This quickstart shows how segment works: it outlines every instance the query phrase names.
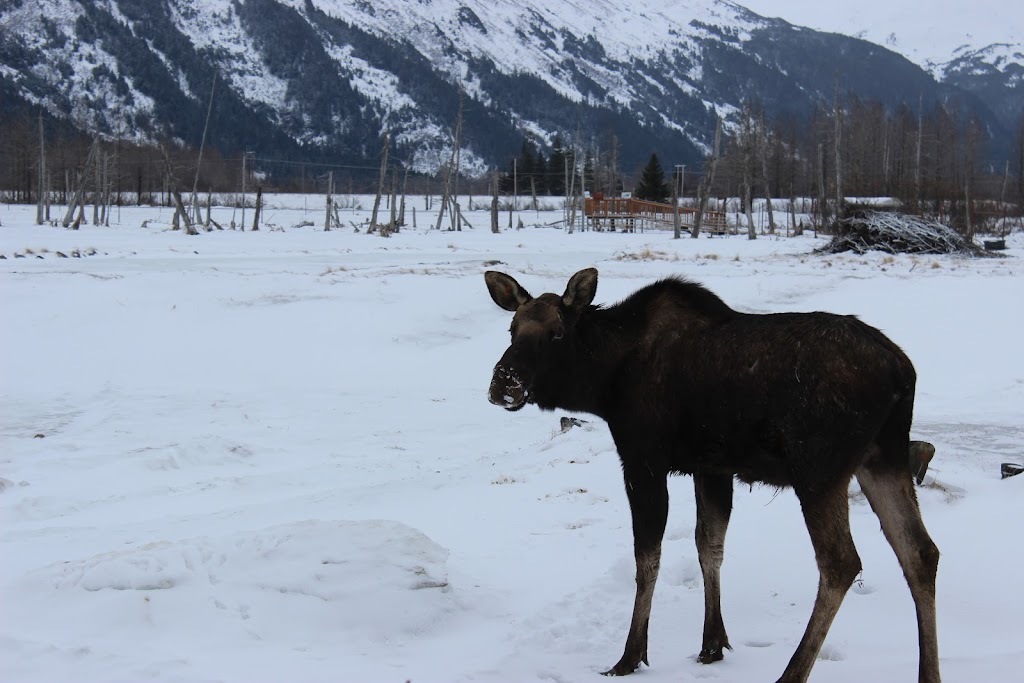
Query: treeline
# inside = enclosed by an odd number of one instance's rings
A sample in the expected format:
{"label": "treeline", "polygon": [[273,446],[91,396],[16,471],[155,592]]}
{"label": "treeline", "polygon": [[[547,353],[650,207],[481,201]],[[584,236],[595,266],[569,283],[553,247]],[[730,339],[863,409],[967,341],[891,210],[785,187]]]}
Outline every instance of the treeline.
{"label": "treeline", "polygon": [[[818,106],[806,116],[786,115],[770,118],[752,101],[726,124],[717,172],[709,191],[713,197],[814,197],[818,212],[824,224],[845,197],[894,197],[909,209],[943,218],[955,224],[992,210],[1022,212],[1024,202],[1024,111],[1010,139],[995,139],[972,118],[963,119],[955,102],[925,110],[908,106],[889,107],[850,96],[838,104]],[[228,192],[240,190],[243,176],[243,154],[224,155],[208,144],[200,165],[198,149],[169,146],[170,171],[159,148],[106,138],[98,144],[90,169],[82,168],[94,141],[64,123],[23,110],[7,117],[0,129],[0,188],[6,201],[35,203],[41,186],[55,203],[67,203],[79,174],[102,176],[117,202],[166,203],[172,181],[185,190]],[[500,170],[500,190],[507,195],[575,195],[587,190],[612,196],[640,189],[643,163],[632,162],[624,167],[621,158],[649,160],[653,152],[670,180],[665,184],[687,198],[695,197],[708,164],[681,164],[658,147],[623,154],[625,145],[611,128],[599,136],[553,137],[550,147],[523,140],[518,153]],[[321,158],[307,162],[278,159],[258,148],[249,159],[246,181],[251,189],[261,182],[266,190],[322,192],[330,170],[338,192],[370,193],[375,191],[378,166],[365,162],[330,164]],[[409,174],[409,192],[439,193],[440,177]],[[462,181],[467,192],[487,193],[488,178]],[[45,176],[40,173],[40,158],[45,157]]]}
{"label": "treeline", "polygon": [[941,104],[929,110],[902,105],[890,110],[881,104],[851,96],[831,107],[817,106],[806,119],[788,115],[769,120],[755,103],[748,103],[739,114],[721,150],[720,166],[713,190],[717,195],[834,198],[841,205],[843,197],[893,197],[910,210],[932,214],[955,223],[966,219],[978,199],[1024,208],[1024,111],[1012,139],[993,139],[973,116],[963,120],[955,102]]}
{"label": "treeline", "polygon": [[[971,212],[983,215],[997,203],[1002,211],[1024,212],[1024,110],[1011,139],[994,139],[974,117],[963,118],[957,102],[942,103],[928,110],[902,105],[891,109],[878,102],[849,97],[816,107],[805,116],[787,114],[771,118],[754,102],[748,102],[735,117],[726,122],[718,167],[710,193],[718,197],[808,197],[816,199],[816,211],[824,224],[847,197],[892,197],[911,211],[930,214],[956,224],[967,220]],[[645,167],[620,168],[621,146],[614,135],[606,135],[602,141],[568,146],[558,136],[547,151],[527,139],[518,155],[502,170],[501,187],[505,193],[563,195],[573,168],[581,175],[584,190],[615,196],[626,189],[646,198],[667,200],[673,188],[685,197],[695,197],[709,163],[683,166],[658,149],[649,150]]]}
{"label": "treeline", "polygon": [[[207,146],[200,155],[198,148],[177,146],[169,142],[162,146],[141,146],[126,140],[89,138],[65,124],[46,118],[31,118],[22,114],[0,126],[0,200],[17,203],[37,203],[41,187],[49,201],[55,204],[68,204],[79,185],[84,185],[86,193],[109,192],[114,205],[135,204],[171,205],[172,190],[207,192],[239,192],[245,185],[251,192],[261,185],[267,191],[316,193],[326,190],[328,174],[332,171],[336,192],[372,193],[376,186],[377,167],[358,164],[331,164],[320,161],[306,163],[274,158],[260,153],[224,155],[217,149]],[[409,185],[418,188],[417,179]]]}

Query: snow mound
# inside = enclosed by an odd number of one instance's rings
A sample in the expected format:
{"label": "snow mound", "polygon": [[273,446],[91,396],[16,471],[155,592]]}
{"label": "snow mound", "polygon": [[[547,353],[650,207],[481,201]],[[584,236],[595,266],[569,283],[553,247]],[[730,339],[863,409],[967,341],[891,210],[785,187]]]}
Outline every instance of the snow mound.
{"label": "snow mound", "polygon": [[448,551],[419,531],[396,521],[305,521],[222,537],[151,543],[139,547],[46,566],[24,578],[26,594],[45,592],[58,611],[93,613],[119,605],[123,607],[145,603],[147,612],[141,621],[160,623],[163,631],[186,633],[206,619],[222,619],[227,615],[247,623],[245,629],[257,633],[291,628],[293,637],[304,637],[364,638],[376,641],[397,639],[428,630],[453,610],[446,570]]}

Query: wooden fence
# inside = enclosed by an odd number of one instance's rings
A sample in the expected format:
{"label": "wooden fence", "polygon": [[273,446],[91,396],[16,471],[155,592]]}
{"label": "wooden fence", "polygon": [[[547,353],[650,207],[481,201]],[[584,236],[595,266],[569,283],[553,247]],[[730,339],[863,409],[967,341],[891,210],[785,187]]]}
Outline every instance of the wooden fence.
{"label": "wooden fence", "polygon": [[[584,199],[584,213],[591,228],[597,230],[611,229],[631,232],[637,229],[674,227],[675,208],[672,204],[648,201],[632,198],[610,198],[595,197]],[[702,222],[702,229],[712,233],[724,233],[727,226],[725,212],[705,210]],[[697,210],[689,207],[678,207],[681,226],[689,229],[693,227]]]}

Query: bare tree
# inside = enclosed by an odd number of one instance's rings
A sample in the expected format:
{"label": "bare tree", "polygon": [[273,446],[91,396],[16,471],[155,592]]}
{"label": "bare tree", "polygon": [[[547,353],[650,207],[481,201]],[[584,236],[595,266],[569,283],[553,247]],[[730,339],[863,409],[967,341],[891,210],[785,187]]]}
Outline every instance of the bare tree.
{"label": "bare tree", "polygon": [[40,108],[39,119],[39,138],[40,146],[38,168],[39,173],[38,178],[38,194],[36,224],[41,226],[44,221],[44,196],[46,193],[46,177],[45,141],[42,111]]}
{"label": "bare tree", "polygon": [[216,82],[216,72],[213,78],[206,117],[198,155],[191,197],[191,202],[194,208],[196,222],[200,221],[197,191],[202,159],[214,98]]}
{"label": "bare tree", "polygon": [[368,233],[372,233],[376,230],[378,223],[378,213],[387,173],[387,168],[389,141],[389,134],[385,132],[383,139],[380,170],[376,196],[374,201]]}
{"label": "bare tree", "polygon": [[[72,201],[69,203],[67,211],[61,225],[66,228],[71,225],[75,210],[80,206],[82,201],[88,169],[91,168],[93,159],[96,154],[98,145],[98,138],[96,138],[91,145],[85,162],[82,169],[79,173]],[[75,222],[75,228],[76,230],[79,222]]]}
{"label": "bare tree", "polygon": [[713,149],[711,154],[707,160],[706,166],[707,170],[699,185],[698,192],[698,206],[691,234],[691,238],[699,238],[703,218],[712,189],[719,158],[722,127],[722,121],[720,115],[716,121],[716,126]]}
{"label": "bare tree", "polygon": [[252,226],[252,231],[258,231],[261,216],[262,206],[262,184],[258,184],[257,187],[254,212],[254,216]]}
{"label": "bare tree", "polygon": [[497,171],[495,171],[492,178],[491,221],[491,229],[492,233],[500,233],[499,222],[499,213],[498,190],[499,181]]}
{"label": "bare tree", "polygon": [[324,231],[330,231],[332,222],[333,186],[333,171],[329,171],[328,174],[327,187],[327,191],[325,199],[325,214]]}
{"label": "bare tree", "polygon": [[758,144],[764,189],[770,233],[774,234],[776,230],[772,202],[772,194],[770,186],[768,168],[769,148],[770,150],[769,134],[762,115],[759,119],[758,129],[759,131],[758,140]]}
{"label": "bare tree", "polygon": [[839,95],[839,72],[837,68],[835,76],[834,103],[834,140],[836,209],[835,214],[838,219],[842,215],[844,202],[841,151],[842,123],[843,113],[840,106]]}
{"label": "bare tree", "polygon": [[169,190],[175,206],[174,222],[177,224],[179,220],[184,224],[186,234],[194,236],[199,234],[193,224],[188,212],[183,204],[180,192],[177,187],[178,182],[175,174],[168,150],[165,146],[161,145],[161,150],[163,158],[165,175],[168,183]]}

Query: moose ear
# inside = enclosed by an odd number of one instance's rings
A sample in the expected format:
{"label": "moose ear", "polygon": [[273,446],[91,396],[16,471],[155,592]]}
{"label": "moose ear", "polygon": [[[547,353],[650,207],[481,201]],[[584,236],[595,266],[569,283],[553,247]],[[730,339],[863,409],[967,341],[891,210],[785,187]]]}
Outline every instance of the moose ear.
{"label": "moose ear", "polygon": [[527,303],[533,298],[515,279],[508,275],[497,271],[486,271],[485,276],[485,281],[491,297],[498,306],[508,311],[515,312],[523,304]]}
{"label": "moose ear", "polygon": [[580,310],[591,304],[595,297],[598,277],[598,271],[594,267],[578,271],[568,282],[563,298],[563,302],[569,309]]}

